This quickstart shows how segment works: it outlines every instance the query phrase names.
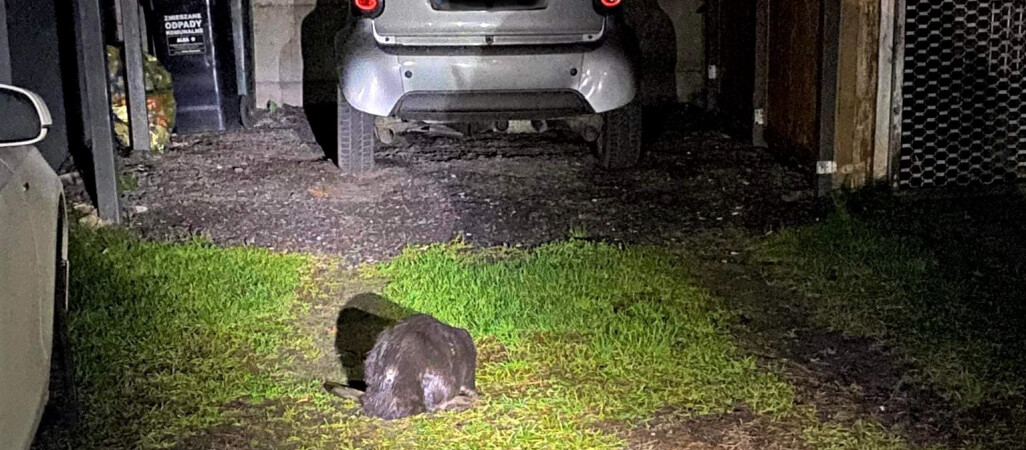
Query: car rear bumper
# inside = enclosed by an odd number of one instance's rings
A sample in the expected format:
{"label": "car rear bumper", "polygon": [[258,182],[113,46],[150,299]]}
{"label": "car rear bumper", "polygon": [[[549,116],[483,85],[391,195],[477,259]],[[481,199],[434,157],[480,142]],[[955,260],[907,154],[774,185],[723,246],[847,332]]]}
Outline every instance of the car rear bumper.
{"label": "car rear bumper", "polygon": [[636,92],[635,69],[627,43],[611,24],[603,41],[592,44],[525,46],[448,47],[381,47],[375,39],[371,20],[360,20],[338,43],[340,86],[345,99],[356,109],[373,115],[417,119],[458,120],[472,118],[510,119],[551,118],[582,113],[601,113],[625,106],[633,100]]}
{"label": "car rear bumper", "polygon": [[578,92],[571,90],[538,91],[534,92],[493,90],[476,92],[458,91],[451,92],[441,91],[416,91],[407,93],[402,96],[390,115],[409,120],[466,121],[495,120],[522,120],[564,117],[595,112]]}

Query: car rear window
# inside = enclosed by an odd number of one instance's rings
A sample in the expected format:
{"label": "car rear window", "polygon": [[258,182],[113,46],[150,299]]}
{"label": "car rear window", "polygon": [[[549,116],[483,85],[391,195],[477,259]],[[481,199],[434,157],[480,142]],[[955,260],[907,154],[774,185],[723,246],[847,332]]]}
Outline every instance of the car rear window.
{"label": "car rear window", "polygon": [[431,0],[431,4],[433,9],[441,11],[492,11],[515,10],[528,10],[543,9],[547,7],[548,0]]}

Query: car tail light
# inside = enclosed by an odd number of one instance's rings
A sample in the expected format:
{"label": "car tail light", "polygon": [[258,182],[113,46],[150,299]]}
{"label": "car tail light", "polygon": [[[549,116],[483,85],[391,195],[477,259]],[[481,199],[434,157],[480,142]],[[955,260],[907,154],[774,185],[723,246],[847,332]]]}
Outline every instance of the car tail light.
{"label": "car tail light", "polygon": [[594,5],[597,11],[602,14],[612,14],[618,12],[621,8],[623,0],[594,0]]}
{"label": "car tail light", "polygon": [[383,10],[384,4],[384,0],[352,0],[353,7],[358,15],[371,18],[379,16]]}

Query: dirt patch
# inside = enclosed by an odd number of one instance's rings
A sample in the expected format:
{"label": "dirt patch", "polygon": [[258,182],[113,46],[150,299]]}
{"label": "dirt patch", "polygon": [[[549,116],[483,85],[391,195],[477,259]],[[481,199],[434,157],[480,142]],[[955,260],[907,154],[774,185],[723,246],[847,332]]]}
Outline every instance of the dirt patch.
{"label": "dirt patch", "polygon": [[[296,428],[303,426],[295,421],[281,419],[288,415],[290,409],[294,409],[293,405],[263,402],[257,403],[242,401],[235,401],[223,408],[226,419],[225,424],[202,430],[182,440],[175,448],[183,450],[200,449],[218,450],[223,449],[286,449],[305,448],[303,441],[295,438],[304,431]],[[306,420],[316,424],[318,418],[307,417]],[[320,420],[331,420],[327,416]]]}
{"label": "dirt patch", "polygon": [[566,131],[508,136],[491,133],[468,138],[413,134],[377,154],[378,169],[358,177],[343,177],[315,143],[300,109],[282,108],[250,130],[174,137],[172,149],[164,155],[123,159],[123,172],[137,187],[123,195],[128,224],[149,238],[176,238],[201,233],[220,244],[249,244],[283,250],[298,250],[342,256],[351,264],[385,260],[409,245],[448,241],[462,233],[471,244],[529,246],[567,237],[572,230],[599,239],[637,243],[676,243],[699,231],[730,226],[762,231],[808,220],[810,177],[762,149],[754,148],[717,131],[698,114],[683,108],[649,110],[646,155],[638,169],[618,172],[601,171],[587,145]]}
{"label": "dirt patch", "polygon": [[328,254],[344,254],[353,262],[375,261],[386,255],[394,254],[410,243],[445,241],[452,238],[455,230],[454,219],[446,193],[426,180],[408,176],[403,170],[386,168],[358,177],[343,178],[334,166],[301,141],[294,130],[272,129],[213,136],[190,136],[176,142],[179,147],[168,154],[143,161],[130,161],[128,168],[138,180],[138,189],[125,195],[129,226],[152,238],[177,238],[193,234],[202,234],[221,244],[248,244],[283,250],[304,250]]}
{"label": "dirt patch", "polygon": [[1021,293],[1026,291],[1026,194],[1026,186],[1005,185],[964,189],[942,189],[899,196],[862,195],[850,201],[849,209],[876,230],[893,238],[914,237],[935,262],[925,299],[929,299],[931,310],[950,324],[954,316],[959,330],[952,330],[953,335],[988,344],[979,353],[977,372],[985,388],[1006,383],[1011,386],[996,388],[983,403],[954,411],[952,424],[942,422],[938,425],[949,434],[985,448],[1024,448],[1026,436],[1021,425],[1026,418],[1021,374],[1026,368],[1026,354],[1020,350],[1026,346],[1026,304]]}
{"label": "dirt patch", "polygon": [[479,367],[485,364],[499,364],[508,361],[509,357],[507,349],[496,338],[487,337],[479,339],[475,343],[476,349],[478,353],[478,365]]}
{"label": "dirt patch", "polygon": [[722,449],[739,450],[777,450],[788,449],[797,450],[806,448],[802,442],[798,431],[779,424],[773,425],[766,419],[758,416],[746,409],[738,409],[726,414],[690,419],[682,419],[671,410],[659,411],[651,421],[626,433],[621,433],[627,441],[627,448],[631,450],[666,450],[675,449],[698,450],[718,450]]}
{"label": "dirt patch", "polygon": [[[821,421],[851,425],[859,419],[872,419],[916,445],[938,444],[955,445],[962,439],[952,406],[935,392],[908,384],[904,374],[914,369],[898,362],[898,358],[873,339],[852,337],[813,326],[806,321],[808,314],[800,304],[799,293],[787,287],[775,284],[755,262],[746,261],[743,254],[727,260],[709,261],[698,269],[698,276],[709,290],[739,313],[739,322],[733,331],[746,351],[757,356],[761,364],[782,374],[796,389],[797,403],[815,406]],[[726,251],[709,251],[718,255]],[[735,240],[732,247],[742,246]]]}

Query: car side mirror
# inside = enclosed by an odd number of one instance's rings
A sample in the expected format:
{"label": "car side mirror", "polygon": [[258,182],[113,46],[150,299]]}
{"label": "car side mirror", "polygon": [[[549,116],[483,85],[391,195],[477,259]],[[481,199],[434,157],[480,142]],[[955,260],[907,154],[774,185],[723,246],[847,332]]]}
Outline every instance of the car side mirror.
{"label": "car side mirror", "polygon": [[52,125],[52,119],[48,109],[43,99],[33,92],[12,86],[0,84],[0,147],[9,147],[29,145],[43,141]]}

